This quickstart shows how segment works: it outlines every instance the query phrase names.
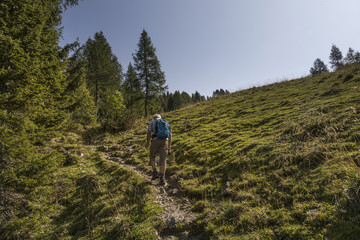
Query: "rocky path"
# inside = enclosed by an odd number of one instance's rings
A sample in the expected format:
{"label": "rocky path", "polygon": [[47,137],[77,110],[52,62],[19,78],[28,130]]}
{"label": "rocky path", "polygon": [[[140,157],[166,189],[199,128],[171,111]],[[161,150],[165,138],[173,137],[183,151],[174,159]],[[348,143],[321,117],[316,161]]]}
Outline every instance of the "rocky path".
{"label": "rocky path", "polygon": [[198,240],[202,239],[201,236],[191,236],[196,216],[190,209],[190,204],[188,199],[182,196],[181,192],[179,190],[175,181],[171,179],[167,179],[167,185],[162,187],[159,183],[159,180],[151,180],[152,174],[151,170],[141,166],[137,166],[126,163],[123,159],[113,156],[109,153],[105,153],[106,159],[119,163],[123,167],[135,172],[150,183],[156,194],[156,203],[160,205],[164,210],[163,214],[160,217],[162,221],[166,224],[166,228],[159,234],[159,240],[170,240],[174,239],[185,240]]}

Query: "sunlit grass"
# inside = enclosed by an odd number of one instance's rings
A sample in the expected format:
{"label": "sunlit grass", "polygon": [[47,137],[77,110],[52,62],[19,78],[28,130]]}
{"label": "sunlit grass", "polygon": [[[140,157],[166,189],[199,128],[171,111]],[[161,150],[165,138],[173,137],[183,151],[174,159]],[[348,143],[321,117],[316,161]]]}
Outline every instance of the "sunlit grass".
{"label": "sunlit grass", "polygon": [[[303,239],[310,238],[319,239],[336,236],[340,238],[359,234],[359,203],[358,178],[359,174],[360,86],[360,73],[358,65],[340,71],[252,88],[214,99],[165,114],[164,118],[171,124],[173,131],[173,144],[172,157],[175,164],[169,166],[169,174],[177,178],[182,190],[194,202],[194,210],[199,214],[199,225],[210,236],[222,239]],[[132,147],[136,150],[130,154],[123,153],[127,158],[144,165],[148,165],[148,157],[144,148],[147,119],[143,119],[136,128],[116,138],[117,143]],[[345,233],[338,229],[346,223],[353,227]],[[226,184],[230,185],[224,195]]]}

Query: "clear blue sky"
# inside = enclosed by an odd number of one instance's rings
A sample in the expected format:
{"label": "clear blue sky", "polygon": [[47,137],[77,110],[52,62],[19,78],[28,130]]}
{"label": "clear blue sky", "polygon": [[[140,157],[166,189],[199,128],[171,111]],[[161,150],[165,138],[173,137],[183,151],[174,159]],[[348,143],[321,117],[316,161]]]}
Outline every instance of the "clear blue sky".
{"label": "clear blue sky", "polygon": [[83,0],[78,6],[68,9],[63,15],[63,39],[60,44],[73,42],[78,37],[83,44],[98,31],[103,31],[125,72],[136,50],[140,35],[143,29],[147,31],[156,49],[156,53],[166,77],[170,92],[177,90],[193,93],[197,90],[203,95],[211,96],[213,91],[221,88],[234,91],[286,79],[291,79],[307,75],[316,58],[321,58],[329,67],[328,60],[332,43],[337,45],[345,56],[350,46],[356,51],[360,51],[360,0],[180,0]]}

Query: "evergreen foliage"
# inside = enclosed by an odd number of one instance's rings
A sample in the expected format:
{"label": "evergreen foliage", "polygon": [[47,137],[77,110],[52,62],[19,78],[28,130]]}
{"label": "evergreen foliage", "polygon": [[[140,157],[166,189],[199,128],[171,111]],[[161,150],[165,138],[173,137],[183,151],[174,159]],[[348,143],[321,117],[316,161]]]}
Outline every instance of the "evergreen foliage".
{"label": "evergreen foliage", "polygon": [[[66,109],[70,114],[70,123],[73,127],[77,124],[81,124],[83,127],[94,124],[96,121],[96,109],[95,104],[86,85],[86,62],[84,58],[82,49],[78,41],[74,43],[66,45],[63,50],[64,59],[67,63],[67,69],[65,73],[67,80],[67,86],[65,91],[67,98],[67,105]],[[72,52],[71,56],[68,55]]]}
{"label": "evergreen foliage", "polygon": [[179,91],[175,91],[173,95],[173,109],[176,110],[174,109],[179,109],[181,107],[181,103],[183,102],[181,102],[182,98],[181,100],[181,95]]}
{"label": "evergreen foliage", "polygon": [[321,59],[317,58],[314,62],[313,67],[311,67],[310,72],[312,76],[313,76],[324,73],[328,72],[328,68],[327,67],[323,61]]}
{"label": "evergreen foliage", "polygon": [[192,101],[195,103],[203,101],[205,101],[205,97],[201,95],[197,90],[193,95],[192,93]]}
{"label": "evergreen foliage", "polygon": [[343,64],[342,58],[343,59],[342,53],[339,48],[335,45],[333,43],[331,50],[331,52],[329,58],[330,59],[329,63],[330,63],[332,68],[335,70],[339,69]]}
{"label": "evergreen foliage", "polygon": [[124,93],[125,103],[126,107],[132,116],[137,116],[141,115],[140,104],[141,104],[144,97],[141,86],[140,80],[137,78],[135,70],[131,63],[129,63],[128,67],[123,84],[122,88]]}
{"label": "evergreen foliage", "polygon": [[349,47],[348,52],[344,60],[345,62],[345,64],[352,64],[356,63],[355,53],[354,49],[350,48]]}
{"label": "evergreen foliage", "polygon": [[225,95],[231,93],[227,90],[223,90],[222,87],[220,90],[218,89],[214,91],[212,97],[216,97]]}
{"label": "evergreen foliage", "polygon": [[1,24],[0,37],[1,46],[0,59],[1,99],[0,97],[1,115],[1,162],[2,176],[1,183],[21,189],[31,186],[37,181],[35,176],[52,165],[51,159],[36,151],[32,146],[33,144],[40,145],[55,135],[64,125],[65,120],[68,116],[64,110],[65,103],[64,94],[66,87],[66,77],[62,74],[66,66],[60,61],[57,43],[60,34],[57,30],[60,20],[61,9],[58,1],[22,1],[18,2],[10,1],[2,1],[0,7],[0,20]]}
{"label": "evergreen foliage", "polygon": [[355,51],[354,58],[356,63],[360,63],[360,53],[358,50],[356,53]]}
{"label": "evergreen foliage", "polygon": [[[84,52],[87,62],[87,85],[91,94],[94,99],[97,109],[97,113],[100,122],[105,129],[114,130],[121,128],[121,118],[124,109],[123,98],[121,91],[122,73],[122,66],[118,62],[117,57],[112,52],[111,48],[104,35],[102,31],[95,33],[93,40],[89,38],[84,47]],[[114,106],[114,101],[119,104],[119,108]],[[122,112],[118,113],[118,112],[121,108]]]}
{"label": "evergreen foliage", "polygon": [[21,239],[28,226],[35,227],[28,216],[35,208],[27,204],[28,199],[39,184],[48,184],[48,176],[63,160],[62,154],[53,150],[44,150],[43,145],[58,135],[62,129],[66,128],[71,110],[71,106],[74,101],[68,89],[71,79],[65,72],[68,66],[58,45],[58,40],[60,36],[59,26],[63,4],[70,6],[76,3],[75,1],[59,1],[55,0],[33,1],[29,0],[19,1],[4,0],[0,2],[0,120],[0,172],[0,233],[3,239]]}
{"label": "evergreen foliage", "polygon": [[[63,0],[23,1],[1,0],[0,6],[0,239],[44,239],[95,238],[154,239],[161,223],[156,223],[160,211],[154,204],[151,189],[145,182],[114,163],[109,163],[96,153],[81,153],[95,146],[78,147],[82,137],[62,132],[79,126],[86,128],[98,119],[104,130],[122,130],[132,120],[141,114],[144,106],[145,113],[177,110],[168,116],[178,137],[174,144],[174,152],[178,166],[170,166],[168,172],[174,176],[187,176],[178,183],[187,195],[202,205],[196,225],[208,235],[219,237],[268,237],[267,232],[280,239],[324,238],[358,236],[359,214],[358,146],[359,138],[358,104],[359,94],[357,87],[360,76],[360,53],[350,48],[343,62],[340,50],[333,44],[330,56],[331,67],[336,71],[345,64],[352,65],[333,75],[314,76],[329,70],[320,59],[316,59],[310,71],[313,77],[251,89],[182,110],[177,109],[206,100],[197,90],[192,96],[185,92],[163,93],[167,89],[165,78],[150,38],[144,29],[141,35],[133,64],[129,64],[123,84],[122,68],[102,32],[98,32],[82,48],[78,42],[58,47],[62,9],[78,4],[78,0]],[[118,147],[124,150],[116,153],[135,162],[146,162],[142,140],[138,136],[144,133],[142,123],[117,138]],[[213,92],[213,97],[229,94],[228,90],[218,89]],[[230,197],[232,202],[218,204],[226,197]],[[102,135],[101,141],[112,143]],[[341,229],[345,226],[350,226],[348,232]],[[134,144],[129,150],[127,143]],[[322,83],[324,79],[333,84]]]}
{"label": "evergreen foliage", "polygon": [[162,94],[167,88],[165,84],[166,81],[164,72],[161,70],[161,66],[159,61],[155,53],[156,50],[151,41],[151,39],[148,34],[144,29],[140,37],[137,50],[133,57],[135,63],[134,66],[137,74],[137,78],[140,80],[141,84],[144,94],[144,113],[146,117],[148,114],[150,100],[158,94]]}
{"label": "evergreen foliage", "polygon": [[186,105],[185,106],[190,104],[192,103],[192,99],[191,97],[187,92],[183,91],[181,94],[181,101],[182,105]]}
{"label": "evergreen foliage", "polygon": [[201,101],[205,101],[205,97],[201,95],[197,92],[190,97],[188,93],[184,91],[180,93],[180,91],[174,91],[176,92],[172,93],[167,92],[167,93],[160,96],[160,100],[161,108],[162,111],[167,112],[181,108]]}

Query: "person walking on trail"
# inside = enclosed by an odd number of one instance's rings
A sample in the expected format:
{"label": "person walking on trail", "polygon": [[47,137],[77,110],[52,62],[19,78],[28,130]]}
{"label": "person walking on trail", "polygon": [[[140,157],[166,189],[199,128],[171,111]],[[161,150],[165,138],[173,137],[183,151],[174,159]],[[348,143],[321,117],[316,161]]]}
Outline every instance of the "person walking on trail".
{"label": "person walking on trail", "polygon": [[[172,136],[171,132],[171,128],[169,124],[164,119],[163,120],[159,114],[155,114],[153,118],[149,123],[148,127],[146,148],[148,149],[150,145],[150,162],[153,169],[153,175],[152,180],[158,179],[159,175],[156,167],[156,163],[155,158],[158,153],[160,157],[159,166],[160,164],[160,184],[165,186],[166,182],[165,180],[166,162],[166,158],[168,153],[171,149]],[[151,147],[150,144],[150,139],[151,141]]]}

